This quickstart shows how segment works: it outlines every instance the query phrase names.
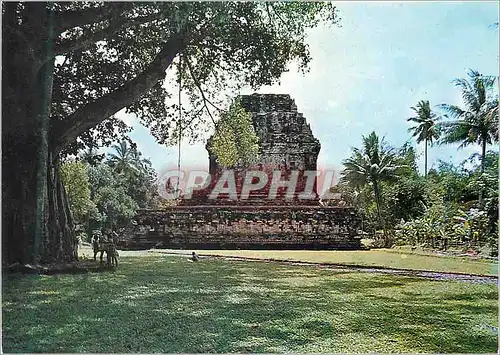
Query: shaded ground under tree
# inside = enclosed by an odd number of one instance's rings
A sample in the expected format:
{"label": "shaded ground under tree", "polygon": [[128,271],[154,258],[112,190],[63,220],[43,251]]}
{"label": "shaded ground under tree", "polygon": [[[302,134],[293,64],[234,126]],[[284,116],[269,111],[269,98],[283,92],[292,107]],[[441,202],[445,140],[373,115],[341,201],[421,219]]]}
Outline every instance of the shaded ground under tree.
{"label": "shaded ground under tree", "polygon": [[3,300],[3,347],[6,352],[205,352],[428,352],[484,353],[497,351],[498,310],[497,305],[498,291],[495,285],[483,285],[449,281],[432,281],[415,278],[353,272],[325,270],[296,266],[213,260],[191,263],[183,256],[146,256],[142,257],[123,257],[116,272],[57,276],[29,276],[9,275],[4,279]]}

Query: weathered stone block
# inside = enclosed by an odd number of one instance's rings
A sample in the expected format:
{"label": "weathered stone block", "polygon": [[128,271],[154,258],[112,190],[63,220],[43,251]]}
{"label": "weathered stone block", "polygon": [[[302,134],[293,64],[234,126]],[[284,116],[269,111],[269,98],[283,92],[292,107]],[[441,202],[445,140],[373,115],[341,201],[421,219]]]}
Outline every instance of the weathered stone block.
{"label": "weathered stone block", "polygon": [[[136,216],[137,226],[148,226],[146,233],[138,227],[131,232],[137,236],[127,241],[129,247],[146,247],[160,243],[165,247],[181,247],[212,248],[231,247],[266,248],[333,249],[360,249],[360,243],[359,230],[361,226],[361,221],[352,208],[334,207],[297,207],[293,210],[288,207],[274,206],[276,207],[246,208],[230,206],[224,207],[201,206],[197,207],[172,207],[162,211],[140,210]],[[228,218],[224,220],[219,218],[219,223],[208,224],[203,222],[200,218],[188,218],[197,215],[207,216],[212,220],[217,220],[222,213]],[[294,221],[290,217],[291,212],[296,216]],[[279,224],[281,231],[276,230],[274,226]],[[314,220],[310,218],[311,213],[316,216]],[[250,222],[257,217],[258,223]]]}

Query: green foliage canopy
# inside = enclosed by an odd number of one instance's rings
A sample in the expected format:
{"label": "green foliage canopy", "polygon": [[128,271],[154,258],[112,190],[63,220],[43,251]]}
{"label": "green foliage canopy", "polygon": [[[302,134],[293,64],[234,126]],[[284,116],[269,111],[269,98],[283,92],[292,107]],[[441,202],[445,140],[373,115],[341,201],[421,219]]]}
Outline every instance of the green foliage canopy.
{"label": "green foliage canopy", "polygon": [[239,100],[236,100],[228,109],[222,113],[219,121],[217,122],[215,134],[208,143],[210,152],[216,156],[219,164],[225,167],[248,166],[258,161],[259,151],[258,138],[252,124],[252,116],[241,107]]}
{"label": "green foliage canopy", "polygon": [[90,186],[85,164],[79,161],[68,161],[61,165],[61,178],[67,192],[70,206],[74,219],[81,222],[89,213],[95,209],[95,205],[91,199]]}
{"label": "green foliage canopy", "polygon": [[[107,143],[117,138],[106,136],[117,122],[111,116],[122,108],[138,115],[141,122],[147,126],[160,143],[171,143],[176,137],[179,117],[177,105],[164,105],[173,92],[168,92],[167,87],[176,86],[180,79],[188,101],[183,104],[182,133],[196,139],[213,117],[211,111],[218,110],[222,102],[220,93],[248,84],[254,88],[271,84],[278,80],[291,61],[297,61],[300,69],[305,72],[311,59],[305,40],[307,30],[318,25],[322,21],[332,24],[339,22],[336,9],[332,3],[288,2],[284,3],[242,2],[157,2],[153,3],[54,3],[56,21],[58,25],[55,51],[59,58],[54,69],[54,91],[52,109],[54,119],[53,142],[70,144],[66,151],[73,152],[94,142]],[[166,68],[174,74],[168,82],[164,82]],[[120,133],[126,134],[126,127],[119,126]]]}
{"label": "green foliage canopy", "polygon": [[87,173],[91,188],[92,199],[97,207],[98,212],[90,217],[90,223],[96,227],[104,226],[116,228],[125,226],[135,214],[136,208],[155,208],[157,203],[157,196],[155,182],[156,174],[149,160],[142,157],[135,144],[130,145],[125,141],[114,144],[114,152],[108,154],[108,158],[104,161],[91,165],[87,163]]}

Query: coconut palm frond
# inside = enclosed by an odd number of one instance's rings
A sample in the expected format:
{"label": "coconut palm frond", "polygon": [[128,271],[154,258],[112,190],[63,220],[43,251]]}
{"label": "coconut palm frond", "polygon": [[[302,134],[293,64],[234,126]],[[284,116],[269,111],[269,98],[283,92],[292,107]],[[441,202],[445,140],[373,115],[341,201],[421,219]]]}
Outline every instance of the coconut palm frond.
{"label": "coconut palm frond", "polygon": [[457,79],[453,82],[462,92],[462,97],[465,105],[464,109],[455,105],[448,105],[444,104],[439,106],[454,120],[440,123],[439,128],[443,129],[443,135],[440,139],[440,144],[446,144],[459,143],[459,149],[467,146],[471,144],[479,144],[482,148],[482,161],[486,150],[486,145],[498,141],[498,92],[495,96],[493,93],[497,78],[493,76],[485,76],[474,70],[469,70],[468,75],[469,79]]}
{"label": "coconut palm frond", "polygon": [[468,112],[455,105],[451,105],[443,104],[439,106],[441,107],[440,108],[447,113],[447,117],[450,117],[456,119],[463,119],[464,117],[467,113]]}
{"label": "coconut palm frond", "polygon": [[430,104],[428,100],[422,100],[417,103],[416,107],[412,107],[413,111],[418,115],[407,120],[416,123],[416,126],[413,126],[409,131],[413,132],[412,137],[416,137],[416,142],[418,143],[425,142],[425,153],[426,151],[425,160],[425,174],[427,174],[427,145],[430,144],[439,137],[439,133],[440,129],[436,125],[436,114],[432,110]]}
{"label": "coconut palm frond", "polygon": [[468,107],[475,111],[479,111],[480,101],[480,91],[476,90],[474,83],[470,83],[467,79],[455,79],[454,82],[456,87],[460,89],[462,93],[462,97],[467,107]]}
{"label": "coconut palm frond", "polygon": [[111,147],[115,150],[115,153],[108,153],[108,159],[111,164],[118,173],[122,173],[126,171],[135,170],[131,168],[133,167],[132,160],[132,153],[133,149],[129,147],[126,140],[122,140],[119,144],[115,144]]}
{"label": "coconut palm frond", "polygon": [[445,133],[441,140],[441,144],[452,144],[462,142],[462,141],[467,142],[465,145],[469,145],[469,131],[470,127],[463,122],[450,122],[446,125],[442,125],[445,127]]}
{"label": "coconut palm frond", "polygon": [[373,131],[370,135],[363,137],[363,149],[353,148],[353,153],[351,157],[343,161],[344,169],[341,175],[344,181],[347,181],[354,185],[365,185],[374,180],[382,180],[391,178],[394,173],[400,167],[394,163],[395,159],[395,155],[394,151],[391,147],[385,146],[384,139],[380,140]]}

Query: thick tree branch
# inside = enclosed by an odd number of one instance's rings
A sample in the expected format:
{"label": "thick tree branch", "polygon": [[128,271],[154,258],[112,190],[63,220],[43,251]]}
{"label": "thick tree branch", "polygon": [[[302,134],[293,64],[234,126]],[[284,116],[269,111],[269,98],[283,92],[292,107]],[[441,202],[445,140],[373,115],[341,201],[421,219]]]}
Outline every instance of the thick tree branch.
{"label": "thick tree branch", "polygon": [[121,14],[121,13],[130,9],[133,7],[133,3],[113,3],[111,2],[99,7],[94,7],[82,10],[71,10],[56,14],[55,33],[56,36],[63,32],[72,28],[102,21],[110,17]]}
{"label": "thick tree branch", "polygon": [[60,55],[90,46],[92,44],[104,39],[119,30],[123,26],[126,21],[124,18],[121,18],[102,30],[95,32],[91,33],[88,35],[83,35],[78,38],[70,40],[64,40],[55,47],[54,54],[55,56]]}
{"label": "thick tree branch", "polygon": [[99,98],[81,108],[63,120],[56,120],[52,122],[51,137],[51,143],[53,148],[57,153],[65,145],[74,141],[82,133],[94,127],[123,108],[131,104],[154,86],[158,81],[164,77],[165,71],[170,65],[177,54],[186,48],[186,38],[180,34],[176,34],[169,39],[146,70],[114,91]]}
{"label": "thick tree branch", "polygon": [[55,47],[54,55],[59,55],[86,47],[96,42],[104,39],[112,35],[123,28],[146,23],[160,18],[161,14],[154,14],[133,19],[128,19],[124,17],[119,18],[111,23],[109,26],[101,30],[90,34],[91,35],[81,37],[73,40],[67,40],[63,41]]}

